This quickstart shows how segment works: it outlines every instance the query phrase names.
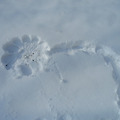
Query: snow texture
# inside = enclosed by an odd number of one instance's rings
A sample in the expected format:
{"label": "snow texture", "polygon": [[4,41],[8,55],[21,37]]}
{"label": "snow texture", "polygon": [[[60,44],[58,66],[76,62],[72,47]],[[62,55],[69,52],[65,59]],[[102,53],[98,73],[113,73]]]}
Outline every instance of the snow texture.
{"label": "snow texture", "polygon": [[[51,48],[50,47],[46,41],[42,41],[40,37],[36,36],[25,35],[21,38],[17,38],[19,37],[14,38],[9,42],[8,42],[4,45],[3,46],[4,54],[1,58],[1,61],[4,66],[7,70],[11,70],[11,69],[15,72],[18,77],[21,77],[35,75],[36,73],[40,73],[44,71],[48,72],[51,71],[55,72],[57,75],[60,81],[61,82],[65,83],[67,82],[61,72],[57,63],[54,59],[54,55],[59,54],[63,54],[63,53],[70,56],[75,54],[84,53],[90,55],[98,55],[102,56],[107,64],[112,66],[113,72],[113,77],[117,85],[116,93],[117,97],[116,103],[117,103],[118,110],[118,114],[120,114],[120,55],[119,55],[116,53],[110,48],[105,46],[99,45],[99,46],[92,43],[86,42],[80,40],[73,42],[75,41],[61,43],[56,45]],[[60,115],[56,114],[58,115],[54,115],[55,119],[58,120],[73,120],[71,115],[70,114]],[[49,102],[49,104],[51,111],[54,111],[54,106],[51,106],[51,103],[52,99],[50,99]],[[37,118],[34,120],[41,120],[41,118]],[[47,118],[43,120],[47,120],[49,118]],[[44,91],[43,94],[45,95]]]}
{"label": "snow texture", "polygon": [[33,75],[35,71],[36,72],[37,72],[39,68],[39,71],[43,71],[46,63],[48,61],[49,57],[47,53],[50,49],[48,45],[45,41],[41,41],[41,39],[39,37],[35,36],[24,35],[21,39],[17,37],[12,39],[10,42],[8,42],[3,46],[4,54],[1,58],[1,61],[7,70],[12,69],[16,72],[19,71],[19,77],[26,75],[25,76]]}

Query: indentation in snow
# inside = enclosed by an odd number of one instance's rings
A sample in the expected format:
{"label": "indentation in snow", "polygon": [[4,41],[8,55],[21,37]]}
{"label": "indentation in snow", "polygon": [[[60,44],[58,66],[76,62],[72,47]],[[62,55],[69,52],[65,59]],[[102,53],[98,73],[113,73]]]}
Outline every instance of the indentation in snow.
{"label": "indentation in snow", "polygon": [[22,65],[18,66],[20,67],[20,70],[23,74],[28,76],[28,75],[32,74],[32,72],[30,68],[27,64]]}
{"label": "indentation in snow", "polygon": [[9,42],[8,42],[4,45],[3,46],[4,54],[1,58],[1,61],[3,65],[4,65],[7,70],[12,69],[14,69],[17,73],[17,69],[21,75],[25,75],[27,76],[31,75],[39,69],[39,71],[43,71],[46,63],[47,63],[48,59],[49,59],[49,55],[47,54],[50,49],[50,48],[47,43],[48,42],[42,41],[40,37],[34,36],[25,35],[21,38],[16,37],[14,38]]}
{"label": "indentation in snow", "polygon": [[63,115],[59,116],[58,120],[72,120],[72,117],[68,114]]}
{"label": "indentation in snow", "polygon": [[9,70],[16,61],[17,59],[17,54],[12,54],[6,53],[2,56],[1,61],[7,70]]}
{"label": "indentation in snow", "polygon": [[[112,50],[111,48],[104,46],[100,45],[98,46],[88,42],[78,41],[74,41],[61,43],[54,46],[50,49],[50,48],[47,42],[43,41],[38,37],[36,36],[31,36],[25,35],[21,38],[17,38],[19,37],[14,38],[9,42],[8,42],[3,46],[4,54],[1,58],[1,61],[7,70],[12,69],[20,72],[15,72],[18,73],[22,76],[24,75],[27,76],[35,74],[36,72],[40,72],[45,70],[49,72],[50,71],[54,71],[61,81],[65,81],[62,74],[56,61],[54,61],[54,54],[63,53],[69,55],[73,55],[76,53],[83,52],[89,55],[94,55],[94,54],[102,56],[107,64],[112,66],[113,70],[113,77],[115,81],[117,84],[116,93],[118,98],[117,101],[117,105],[119,109],[118,115],[120,112],[120,55],[119,55]],[[66,116],[68,117],[60,117],[60,119],[71,119],[70,116]]]}

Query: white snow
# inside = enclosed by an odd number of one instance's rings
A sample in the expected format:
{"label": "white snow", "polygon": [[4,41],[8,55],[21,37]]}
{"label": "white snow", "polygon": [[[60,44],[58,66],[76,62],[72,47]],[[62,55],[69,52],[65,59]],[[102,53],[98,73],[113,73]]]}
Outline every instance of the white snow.
{"label": "white snow", "polygon": [[120,31],[120,13],[119,15],[120,7],[120,0],[103,0],[99,1],[93,0],[51,0],[22,0],[18,1],[14,0],[1,0],[0,3],[0,49],[0,103],[0,120],[120,120],[120,49],[119,45]]}
{"label": "white snow", "polygon": [[[39,119],[72,120],[82,119],[89,120],[101,118],[102,120],[101,114],[104,114],[104,119],[110,118],[115,119],[118,117],[119,109],[119,72],[118,74],[119,66],[119,56],[111,49],[107,47],[103,46],[99,46],[99,47],[94,44],[82,41],[74,41],[62,43],[58,44],[51,48],[49,46],[46,42],[41,40],[40,37],[35,36],[33,37],[29,35],[24,35],[19,41],[19,45],[14,43],[17,43],[18,38],[15,39],[7,43],[3,46],[4,54],[2,57],[1,61],[7,70],[12,69],[11,73],[12,75],[15,71],[15,75],[19,77],[18,81],[16,77],[12,76],[12,80],[8,82],[9,88],[6,84],[7,90],[2,93],[3,95],[2,102],[5,99],[10,98],[5,103],[10,103],[7,107],[8,111],[4,111],[11,115],[11,118],[8,117],[2,113],[2,119],[30,119],[32,120]],[[13,45],[17,45],[18,49],[14,52],[11,52],[11,50],[15,50]],[[109,67],[105,66],[104,62],[111,63]],[[24,76],[28,76],[29,80],[25,80],[28,79]],[[112,70],[114,74],[112,79]],[[5,55],[8,53],[7,58]],[[72,54],[69,52],[72,51]],[[114,89],[117,88],[117,91]],[[117,84],[116,86],[115,81]]]}
{"label": "white snow", "polygon": [[39,37],[35,36],[24,35],[22,38],[17,38],[19,37],[14,38],[9,42],[4,45],[3,44],[3,49],[5,53],[4,54],[1,59],[1,61],[5,67],[5,68],[9,70],[9,69],[13,69],[15,72],[19,71],[20,72],[15,74],[18,74],[18,77],[22,77],[22,75],[27,75],[25,76],[31,75],[35,72],[39,71],[37,70],[43,71],[46,63],[48,61],[49,57],[49,55],[47,53],[50,49],[47,43],[41,40]]}

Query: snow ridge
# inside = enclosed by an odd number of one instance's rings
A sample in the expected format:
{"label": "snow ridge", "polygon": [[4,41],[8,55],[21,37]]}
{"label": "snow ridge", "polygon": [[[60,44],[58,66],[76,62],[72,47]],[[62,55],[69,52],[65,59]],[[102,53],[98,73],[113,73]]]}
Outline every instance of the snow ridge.
{"label": "snow ridge", "polygon": [[113,74],[112,75],[117,85],[116,90],[115,92],[117,96],[116,103],[118,107],[119,111],[118,109],[118,113],[119,117],[118,120],[120,119],[120,55],[116,54],[111,48],[104,46],[99,47],[101,46],[97,47],[96,48],[96,53],[102,55],[106,63],[111,65],[113,69]]}
{"label": "snow ridge", "polygon": [[117,105],[118,109],[118,114],[120,117],[120,55],[119,55],[116,53],[110,48],[102,45],[100,47],[100,45],[98,46],[88,42],[78,41],[75,42],[63,43],[62,43],[55,46],[51,49],[50,54],[55,54],[59,53],[63,52],[61,53],[66,53],[70,55],[71,55],[70,53],[74,54],[79,52],[83,52],[90,55],[92,54],[95,55],[93,54],[101,55],[104,59],[107,65],[111,65],[113,69],[113,73],[112,75],[117,85],[115,93],[116,93],[117,97],[116,101],[115,101]]}
{"label": "snow ridge", "polygon": [[120,55],[119,55],[112,50],[111,48],[104,46],[100,45],[96,45],[92,43],[86,42],[80,40],[76,41],[66,42],[58,44],[51,48],[49,46],[47,42],[46,41],[42,41],[40,37],[36,36],[25,35],[21,38],[17,38],[19,37],[14,38],[9,42],[8,42],[4,45],[3,46],[4,54],[1,58],[1,61],[5,68],[8,70],[12,69],[14,71],[18,74],[19,77],[28,76],[36,74],[36,72],[41,72],[47,70],[47,71],[51,70],[51,65],[53,65],[54,72],[55,72],[60,80],[60,81],[64,81],[64,77],[61,73],[57,64],[56,61],[53,60],[54,54],[59,54],[64,53],[69,55],[73,55],[80,52],[83,52],[87,54],[92,55],[96,54],[97,55],[101,55],[104,59],[107,64],[112,66],[113,70],[113,77],[117,85],[115,93],[116,93],[117,97],[116,103],[117,103],[119,117],[120,115]]}

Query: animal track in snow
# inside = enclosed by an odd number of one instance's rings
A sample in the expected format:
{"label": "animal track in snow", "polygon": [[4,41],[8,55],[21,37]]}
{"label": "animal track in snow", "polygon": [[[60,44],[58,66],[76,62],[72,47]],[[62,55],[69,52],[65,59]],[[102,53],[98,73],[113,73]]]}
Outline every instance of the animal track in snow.
{"label": "animal track in snow", "polygon": [[[72,42],[74,41],[58,44],[56,45],[50,49],[50,48],[47,42],[42,40],[41,39],[40,37],[36,36],[25,35],[21,37],[23,38],[16,37],[12,39],[4,45],[3,46],[4,54],[1,58],[1,61],[4,66],[7,70],[12,69],[16,74],[16,75],[21,77],[24,76],[34,75],[36,72],[40,72],[45,70],[48,71],[53,71],[57,75],[61,82],[63,82],[65,81],[63,77],[61,71],[60,73],[59,67],[53,57],[54,54],[63,53],[67,54],[72,55],[77,52],[80,51],[86,52],[89,51],[89,53],[94,51],[89,47],[89,44],[85,44],[84,42],[79,40],[79,41]],[[52,64],[52,68],[51,66]]]}
{"label": "animal track in snow", "polygon": [[58,78],[63,80],[64,79],[59,69],[59,67],[53,59],[53,57],[52,57],[54,54],[63,53],[70,55],[74,55],[74,54],[79,52],[83,52],[90,55],[90,54],[94,54],[101,55],[104,59],[106,63],[111,65],[113,69],[113,77],[115,81],[117,84],[116,92],[118,99],[116,100],[118,108],[119,114],[120,112],[120,55],[116,53],[111,49],[109,47],[101,46],[94,45],[87,42],[80,41],[74,41],[61,43],[56,45],[50,49],[50,48],[47,42],[41,40],[39,37],[35,36],[24,35],[22,38],[17,38],[19,37],[14,38],[9,42],[8,42],[4,45],[3,46],[4,54],[1,58],[1,61],[7,70],[12,69],[18,74],[21,74],[18,76],[26,76],[33,75],[37,72],[40,72],[46,70],[50,71],[54,71],[57,74]]}
{"label": "animal track in snow", "polygon": [[8,42],[4,45],[3,46],[4,54],[1,58],[1,61],[3,65],[4,65],[7,70],[12,69],[13,69],[18,72],[21,76],[24,75],[28,76],[33,74],[39,70],[39,71],[43,71],[46,63],[47,63],[48,59],[49,59],[49,55],[47,54],[50,49],[49,45],[46,43],[48,42],[42,41],[40,37],[34,36],[25,35],[21,38],[17,38],[19,37],[14,38],[9,42]]}

